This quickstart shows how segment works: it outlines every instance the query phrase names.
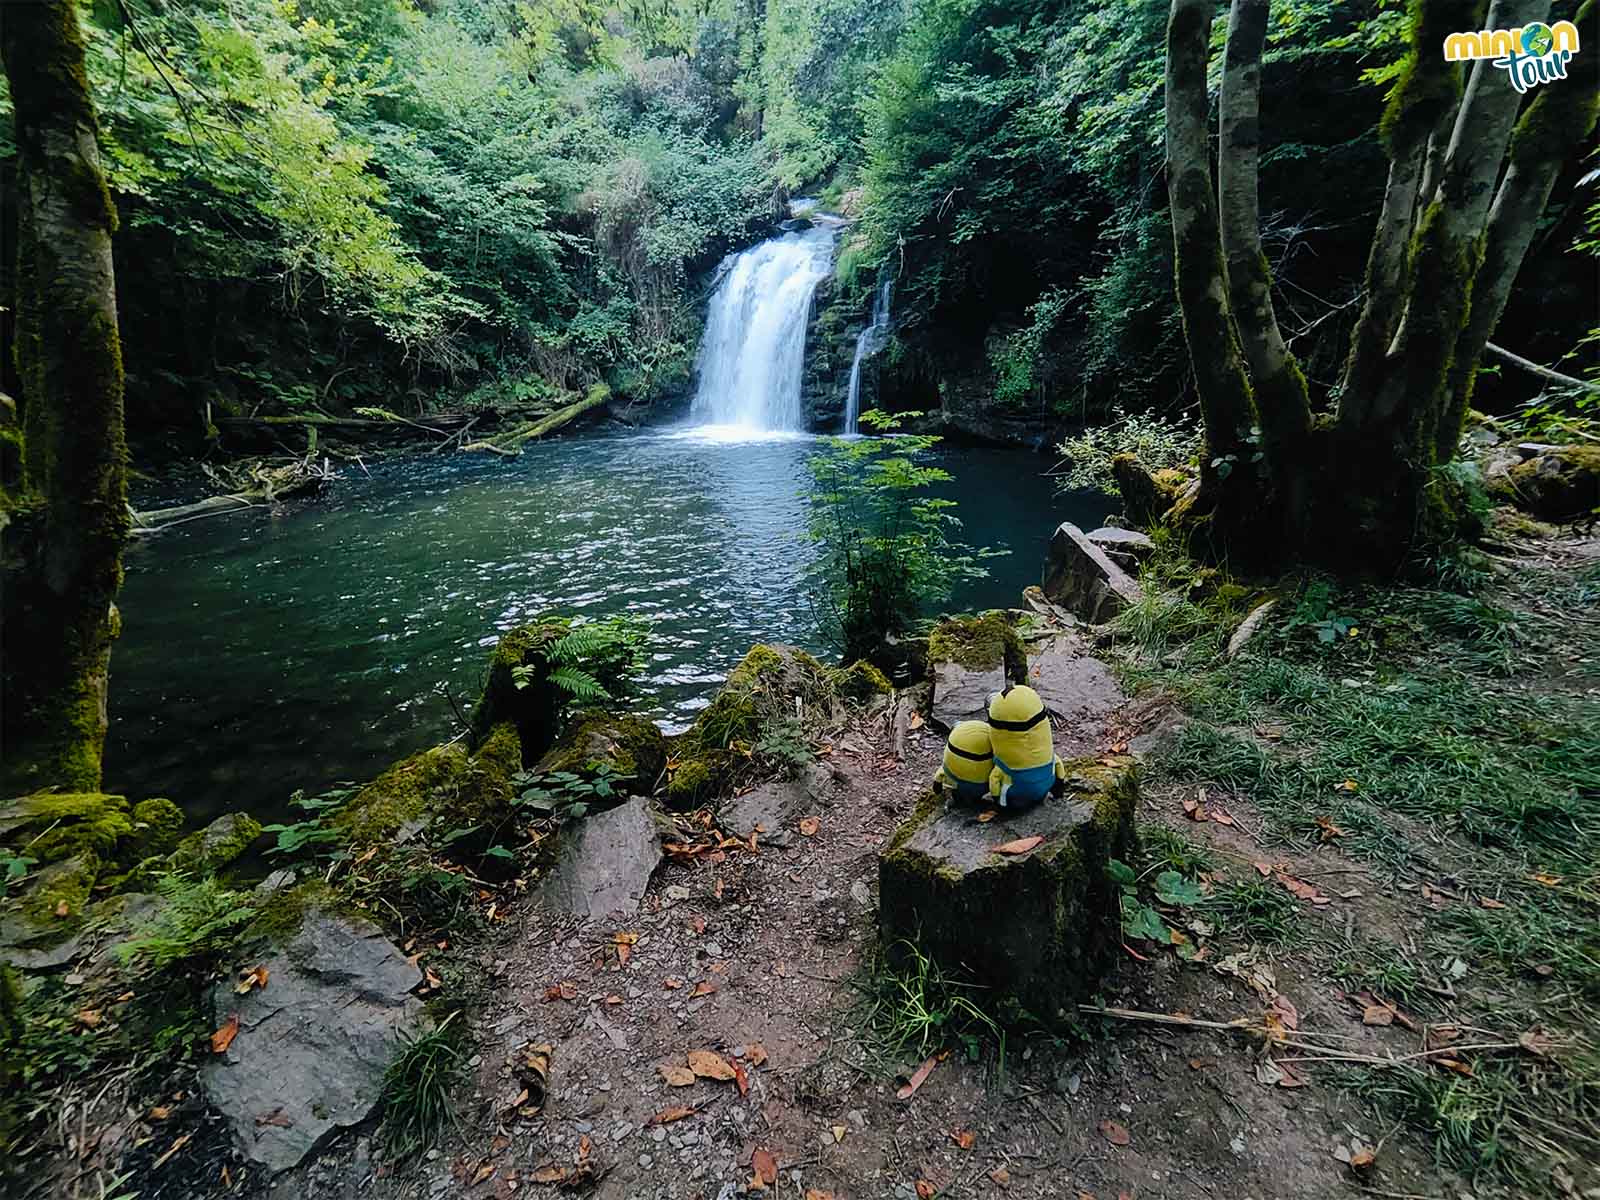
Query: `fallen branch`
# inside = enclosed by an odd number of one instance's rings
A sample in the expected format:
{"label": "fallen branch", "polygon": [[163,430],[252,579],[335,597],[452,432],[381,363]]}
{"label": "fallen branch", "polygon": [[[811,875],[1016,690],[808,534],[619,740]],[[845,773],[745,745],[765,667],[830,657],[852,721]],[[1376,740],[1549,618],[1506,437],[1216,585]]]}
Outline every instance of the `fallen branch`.
{"label": "fallen branch", "polygon": [[1541,365],[1490,342],[1486,344],[1486,349],[1510,363],[1528,372],[1546,380],[1564,386],[1577,388],[1594,393],[1600,394],[1600,385],[1563,374]]}
{"label": "fallen branch", "polygon": [[603,384],[594,384],[583,398],[557,410],[540,420],[528,423],[517,430],[494,438],[463,445],[462,452],[487,451],[515,458],[525,442],[542,437],[563,427],[590,411],[606,403],[610,398],[610,390]]}

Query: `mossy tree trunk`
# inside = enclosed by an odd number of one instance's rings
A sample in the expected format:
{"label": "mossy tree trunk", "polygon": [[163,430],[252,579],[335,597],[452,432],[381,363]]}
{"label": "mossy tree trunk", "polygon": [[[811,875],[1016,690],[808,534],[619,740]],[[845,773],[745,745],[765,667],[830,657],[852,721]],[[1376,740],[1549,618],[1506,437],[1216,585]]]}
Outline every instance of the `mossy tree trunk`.
{"label": "mossy tree trunk", "polygon": [[0,49],[14,110],[18,163],[15,359],[21,391],[21,422],[0,432],[18,452],[0,483],[0,626],[4,660],[0,686],[0,785],[7,793],[49,785],[73,792],[100,788],[109,657],[117,622],[114,600],[121,580],[121,551],[128,532],[123,415],[123,373],[116,314],[111,241],[116,219],[96,148],[98,129],[84,70],[84,45],[76,4],[69,0],[0,6]]}
{"label": "mossy tree trunk", "polygon": [[[1474,0],[1410,0],[1408,52],[1379,129],[1392,165],[1366,268],[1366,293],[1340,387],[1328,397],[1314,397],[1276,322],[1269,265],[1261,249],[1257,193],[1260,70],[1271,0],[1232,0],[1219,106],[1218,213],[1207,227],[1206,72],[1214,0],[1173,0],[1168,29],[1167,108],[1168,181],[1177,261],[1177,288],[1212,459],[1252,422],[1260,431],[1260,454],[1241,454],[1228,471],[1204,463],[1200,496],[1176,504],[1168,519],[1205,528],[1220,550],[1254,559],[1302,558],[1392,569],[1422,545],[1448,542],[1462,531],[1465,511],[1439,468],[1454,458],[1478,360],[1501,312],[1562,165],[1585,148],[1596,119],[1595,56],[1575,56],[1569,78],[1546,84],[1518,122],[1518,96],[1506,71],[1479,61],[1463,93],[1459,65],[1445,62],[1440,48],[1451,31],[1521,26],[1548,17],[1549,0],[1496,0],[1486,18]],[[1586,0],[1576,23],[1592,18],[1595,0]]]}

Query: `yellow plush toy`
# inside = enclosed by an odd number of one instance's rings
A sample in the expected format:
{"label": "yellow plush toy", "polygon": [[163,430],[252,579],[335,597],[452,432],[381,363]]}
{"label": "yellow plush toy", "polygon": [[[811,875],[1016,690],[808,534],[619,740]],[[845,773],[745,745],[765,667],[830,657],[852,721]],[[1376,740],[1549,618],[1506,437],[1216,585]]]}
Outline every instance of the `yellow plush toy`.
{"label": "yellow plush toy", "polygon": [[993,761],[989,726],[980,720],[962,721],[953,727],[948,738],[941,767],[934,776],[934,787],[954,793],[958,798],[981,801],[988,793]]}
{"label": "yellow plush toy", "polygon": [[1047,711],[1038,693],[1028,686],[1010,686],[991,697],[988,713],[991,748],[995,760],[988,787],[1001,807],[1016,809],[1030,807],[1043,799],[1065,776],[1064,766],[1055,754]]}

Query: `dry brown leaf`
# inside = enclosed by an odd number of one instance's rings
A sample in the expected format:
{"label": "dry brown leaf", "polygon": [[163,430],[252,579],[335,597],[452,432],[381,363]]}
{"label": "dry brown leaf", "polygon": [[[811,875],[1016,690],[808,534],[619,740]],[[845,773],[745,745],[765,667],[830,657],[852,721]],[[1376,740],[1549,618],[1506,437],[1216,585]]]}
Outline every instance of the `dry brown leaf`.
{"label": "dry brown leaf", "polygon": [[246,994],[254,988],[266,988],[270,971],[264,966],[258,966],[251,969],[241,972],[240,979],[235,988],[236,994]]}
{"label": "dry brown leaf", "polygon": [[936,1054],[927,1058],[915,1071],[906,1083],[896,1093],[898,1099],[903,1100],[909,1099],[922,1085],[928,1076],[940,1060],[940,1056]]}
{"label": "dry brown leaf", "polygon": [[733,1065],[735,1082],[741,1096],[747,1096],[749,1092],[749,1077],[742,1065],[735,1063]]}
{"label": "dry brown leaf", "polygon": [[1548,887],[1555,887],[1559,885],[1563,882],[1564,877],[1551,875],[1546,873],[1536,873],[1529,876],[1530,880],[1541,884]]}
{"label": "dry brown leaf", "polygon": [[1320,832],[1319,836],[1321,841],[1328,842],[1344,835],[1346,831],[1339,827],[1326,815],[1315,817],[1315,822]]}
{"label": "dry brown leaf", "polygon": [[496,1167],[492,1162],[486,1160],[479,1165],[472,1178],[471,1186],[476,1186],[482,1183],[495,1173]]}
{"label": "dry brown leaf", "polygon": [[1127,1129],[1119,1123],[1108,1119],[1103,1119],[1097,1127],[1110,1143],[1117,1146],[1128,1146],[1131,1142],[1131,1135]]}
{"label": "dry brown leaf", "polygon": [[1213,805],[1208,815],[1211,821],[1227,826],[1235,826],[1235,821],[1229,811],[1220,805]]}
{"label": "dry brown leaf", "polygon": [[920,728],[924,724],[924,719],[920,713],[913,712],[908,722],[908,728],[912,730]]}
{"label": "dry brown leaf", "polygon": [[619,966],[626,966],[631,956],[632,948],[638,941],[638,933],[618,932],[613,936],[613,941]]}
{"label": "dry brown leaf", "polygon": [[687,1056],[688,1066],[696,1076],[719,1081],[727,1081],[735,1079],[735,1070],[720,1054],[708,1049],[690,1050]]}
{"label": "dry brown leaf", "polygon": [[654,1115],[648,1120],[647,1124],[655,1126],[662,1126],[682,1120],[693,1115],[698,1110],[694,1107],[682,1106],[673,1106],[662,1110]]}
{"label": "dry brown leaf", "polygon": [[1542,1027],[1535,1026],[1518,1037],[1519,1045],[1528,1052],[1538,1056],[1544,1057],[1548,1056],[1554,1047],[1554,1041]]}
{"label": "dry brown leaf", "polygon": [[608,1006],[619,1006],[624,1003],[622,995],[616,994],[610,994],[605,997],[604,1003]]}
{"label": "dry brown leaf", "polygon": [[658,1069],[668,1086],[676,1087],[689,1086],[695,1082],[696,1076],[692,1070],[687,1067],[674,1064],[662,1064]]}
{"label": "dry brown leaf", "polygon": [[98,1027],[102,1021],[102,1012],[97,1009],[84,1009],[75,1014],[75,1020],[80,1024],[88,1028]]}
{"label": "dry brown leaf", "polygon": [[1479,902],[1480,906],[1485,909],[1505,909],[1509,906],[1499,900],[1488,897],[1480,897]]}
{"label": "dry brown leaf", "polygon": [[1251,864],[1257,872],[1264,878],[1272,876],[1274,868],[1272,864],[1261,861],[1255,861]]}
{"label": "dry brown leaf", "polygon": [[987,808],[980,812],[976,818],[979,823],[987,823],[993,821],[998,814],[999,809],[991,808]]}
{"label": "dry brown leaf", "polygon": [[963,1150],[971,1150],[975,1144],[976,1136],[971,1130],[959,1129],[950,1132],[949,1137]]}
{"label": "dry brown leaf", "polygon": [[819,817],[813,816],[808,816],[800,819],[798,826],[799,830],[804,837],[814,837],[819,831],[821,822]]}
{"label": "dry brown leaf", "polygon": [[1002,1187],[1008,1187],[1010,1180],[1009,1172],[1003,1165],[991,1171],[990,1176],[991,1180],[996,1184]]}
{"label": "dry brown leaf", "polygon": [[1362,1019],[1364,1025],[1381,1027],[1391,1025],[1394,1019],[1394,1010],[1384,1005],[1375,1004],[1365,1007]]}
{"label": "dry brown leaf", "polygon": [[993,848],[993,853],[1008,855],[1019,855],[1027,853],[1043,843],[1044,839],[1040,834],[1007,842]]}
{"label": "dry brown leaf", "polygon": [[691,998],[705,996],[713,994],[717,991],[716,985],[707,980],[702,980],[696,984],[691,993]]}
{"label": "dry brown leaf", "polygon": [[682,988],[684,981],[675,977],[667,977],[662,982],[662,987],[667,990],[677,990]]}
{"label": "dry brown leaf", "polygon": [[778,1174],[778,1162],[774,1155],[765,1149],[758,1148],[753,1152],[751,1165],[756,1176],[766,1185],[771,1185],[776,1182]]}
{"label": "dry brown leaf", "polygon": [[832,1192],[819,1189],[807,1189],[804,1195],[804,1200],[834,1200],[834,1196]]}
{"label": "dry brown leaf", "polygon": [[931,1181],[924,1179],[918,1179],[915,1184],[915,1190],[919,1200],[929,1200],[937,1195],[938,1189]]}
{"label": "dry brown leaf", "polygon": [[1432,1060],[1437,1065],[1445,1069],[1469,1078],[1475,1076],[1475,1071],[1471,1064],[1459,1058],[1441,1056]]}
{"label": "dry brown leaf", "polygon": [[231,1045],[239,1032],[240,1024],[239,1015],[233,1012],[227,1019],[220,1028],[213,1032],[210,1041],[212,1051],[218,1054],[225,1053]]}
{"label": "dry brown leaf", "polygon": [[746,1056],[751,1065],[758,1067],[763,1066],[768,1060],[768,1055],[763,1045],[759,1043],[750,1043],[746,1049]]}
{"label": "dry brown leaf", "polygon": [[170,1116],[171,1110],[169,1106],[153,1106],[148,1113],[150,1120],[161,1121],[165,1120]]}

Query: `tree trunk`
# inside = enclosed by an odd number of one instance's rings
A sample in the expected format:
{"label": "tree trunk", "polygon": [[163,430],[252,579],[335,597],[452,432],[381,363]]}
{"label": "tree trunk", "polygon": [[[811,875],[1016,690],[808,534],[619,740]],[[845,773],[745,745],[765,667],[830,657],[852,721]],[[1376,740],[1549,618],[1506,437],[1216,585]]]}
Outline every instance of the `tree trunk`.
{"label": "tree trunk", "polygon": [[[1469,405],[1478,365],[1500,319],[1563,164],[1570,154],[1588,145],[1600,108],[1600,57],[1580,54],[1571,61],[1569,79],[1543,87],[1516,124],[1509,153],[1509,165],[1489,213],[1483,260],[1474,287],[1472,308],[1456,345],[1448,383],[1448,405],[1441,420],[1436,449],[1440,461],[1451,456]],[[1588,0],[1578,11],[1575,24],[1588,29],[1593,23],[1595,0]]]}
{"label": "tree trunk", "polygon": [[109,655],[117,624],[114,600],[121,578],[121,551],[127,535],[122,367],[115,306],[111,245],[115,214],[99,163],[96,120],[84,71],[84,45],[74,0],[0,6],[0,47],[13,103],[19,160],[18,334],[16,351],[23,414],[20,479],[6,482],[0,522],[4,641],[1,794],[44,786],[93,791],[100,787]]}
{"label": "tree trunk", "polygon": [[1312,424],[1306,379],[1282,338],[1272,298],[1270,269],[1261,245],[1258,190],[1260,73],[1269,7],[1268,0],[1232,0],[1219,105],[1220,146],[1218,160],[1221,236],[1232,314],[1249,369],[1252,395],[1283,518],[1292,537],[1305,519],[1304,445]]}
{"label": "tree trunk", "polygon": [[1201,471],[1209,489],[1217,482],[1216,461],[1239,456],[1246,446],[1244,435],[1251,422],[1250,390],[1228,308],[1225,270],[1220,247],[1216,195],[1212,187],[1208,144],[1206,72],[1213,16],[1211,0],[1173,0],[1168,27],[1165,110],[1168,190],[1174,238],[1176,288],[1206,435]]}

